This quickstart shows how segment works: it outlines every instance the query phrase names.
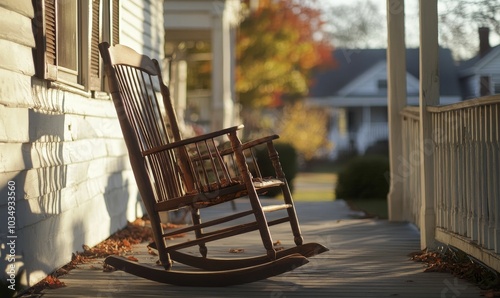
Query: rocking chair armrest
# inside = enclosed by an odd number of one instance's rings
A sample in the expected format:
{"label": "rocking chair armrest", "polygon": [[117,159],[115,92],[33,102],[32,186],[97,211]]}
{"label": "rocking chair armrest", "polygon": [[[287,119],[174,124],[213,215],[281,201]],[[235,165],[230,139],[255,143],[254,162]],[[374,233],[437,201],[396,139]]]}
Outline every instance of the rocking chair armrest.
{"label": "rocking chair armrest", "polygon": [[[264,137],[249,141],[242,144],[242,150],[250,149],[251,148],[264,143],[270,142],[274,140],[279,138],[279,135],[272,135]],[[226,148],[228,149],[221,150],[220,153],[221,155],[225,155],[233,153],[233,149],[231,148]]]}
{"label": "rocking chair armrest", "polygon": [[264,143],[267,143],[274,140],[279,138],[279,135],[271,135],[264,137],[260,138],[250,141],[246,142],[242,144],[242,149],[248,149]]}
{"label": "rocking chair armrest", "polygon": [[243,128],[243,125],[239,125],[213,132],[185,139],[167,144],[146,150],[141,153],[143,157],[151,154],[156,153],[167,150],[172,149],[191,144],[198,142],[207,140],[228,134],[234,132]]}

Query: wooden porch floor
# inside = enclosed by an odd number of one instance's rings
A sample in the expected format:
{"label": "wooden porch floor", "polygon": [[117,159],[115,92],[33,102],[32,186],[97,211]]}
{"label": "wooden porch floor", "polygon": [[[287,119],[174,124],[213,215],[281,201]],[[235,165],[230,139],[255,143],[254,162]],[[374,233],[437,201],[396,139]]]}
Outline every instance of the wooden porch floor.
{"label": "wooden porch floor", "polygon": [[[309,263],[293,271],[265,280],[249,284],[222,288],[204,288],[171,286],[150,281],[119,271],[107,273],[91,268],[101,266],[98,264],[81,266],[60,278],[67,286],[63,288],[44,290],[43,297],[283,297],[458,297],[480,297],[480,289],[471,284],[444,273],[423,273],[423,265],[409,260],[408,254],[419,250],[419,233],[414,226],[407,223],[395,223],[384,220],[366,219],[358,219],[342,200],[332,202],[297,202],[299,217],[306,242],[318,242],[328,247],[330,251],[311,258]],[[217,242],[217,247],[208,252],[216,255],[234,248],[246,247],[244,254],[259,253],[260,246],[255,245],[246,248],[247,243],[257,243],[258,235],[252,233],[243,237]],[[281,225],[272,229],[275,242],[279,240],[285,248],[293,245],[288,233],[287,225]],[[133,255],[143,262],[154,263],[156,257],[148,255],[144,244],[136,247]],[[209,212],[231,212],[231,206],[220,205]],[[245,202],[240,200],[237,204],[238,209],[243,209]],[[266,200],[266,204],[275,200]]]}

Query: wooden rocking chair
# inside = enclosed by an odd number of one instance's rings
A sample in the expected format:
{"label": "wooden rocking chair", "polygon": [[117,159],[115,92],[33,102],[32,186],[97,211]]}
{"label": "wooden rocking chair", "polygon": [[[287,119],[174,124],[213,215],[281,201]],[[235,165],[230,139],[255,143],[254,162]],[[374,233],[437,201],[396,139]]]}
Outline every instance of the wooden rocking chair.
{"label": "wooden rocking chair", "polygon": [[[154,241],[150,246],[158,251],[159,262],[164,268],[151,266],[130,261],[122,257],[110,256],[104,261],[116,268],[141,277],[169,284],[192,286],[224,286],[252,282],[292,270],[308,262],[308,257],[327,251],[326,247],[316,243],[304,244],[291,194],[272,141],[279,137],[275,135],[241,144],[236,132],[244,126],[237,126],[200,136],[182,139],[168,88],[163,82],[158,62],[138,53],[122,44],[111,47],[108,43],[101,43],[99,47],[104,63],[109,86],[129,155],[130,161],[138,187],[152,226]],[[246,233],[258,230],[265,252],[261,256],[244,258],[209,258],[206,244],[213,241]],[[202,223],[199,210],[242,197],[247,198],[252,208]],[[192,224],[172,231],[164,230],[158,213],[187,208],[192,213]],[[269,226],[289,222],[296,247],[279,251],[274,249]],[[262,177],[253,150],[259,145],[267,146],[269,157],[276,171],[275,177],[267,178]],[[272,187],[279,187],[283,191],[284,205],[262,207],[258,196]],[[167,246],[167,240],[175,235],[194,231],[195,239]],[[172,270],[172,260],[199,269],[196,271]],[[284,217],[268,221],[265,212],[286,210]],[[252,217],[250,222],[226,227],[220,225],[244,217]],[[193,246],[199,246],[200,256],[189,254],[180,250]],[[216,231],[204,232],[207,227],[217,227]],[[226,137],[230,146],[220,147]]]}

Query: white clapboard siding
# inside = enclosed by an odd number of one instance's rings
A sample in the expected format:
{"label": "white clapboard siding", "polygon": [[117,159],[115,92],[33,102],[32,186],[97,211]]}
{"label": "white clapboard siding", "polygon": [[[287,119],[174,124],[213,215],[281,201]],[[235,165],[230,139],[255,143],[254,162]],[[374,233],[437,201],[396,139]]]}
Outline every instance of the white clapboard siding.
{"label": "white clapboard siding", "polygon": [[[163,1],[149,0],[131,0],[127,1],[123,1],[121,12],[122,20],[120,24],[120,43],[129,46],[138,52],[160,60],[164,57],[163,46],[158,47],[159,40],[163,40],[164,31],[163,12]],[[151,30],[144,30],[144,28],[151,28]]]}
{"label": "white clapboard siding", "polygon": [[0,39],[0,50],[2,54],[0,57],[2,57],[0,61],[1,68],[12,71],[18,73],[29,75],[34,75],[35,73],[34,65],[32,55],[32,47],[23,45],[7,40]]}
{"label": "white clapboard siding", "polygon": [[31,89],[31,82],[32,78],[31,76],[18,73],[7,70],[0,67],[0,80],[1,84],[0,93],[0,105],[5,106],[12,107],[10,106],[28,107],[33,106],[33,101]]}
{"label": "white clapboard siding", "polygon": [[[17,267],[26,270],[24,283],[31,286],[70,260],[73,252],[82,250],[82,244],[93,246],[126,225],[127,221],[143,215],[144,211],[142,207],[120,128],[112,101],[101,94],[99,99],[92,98],[91,93],[56,82],[49,82],[35,77],[35,64],[33,50],[35,43],[32,21],[34,17],[32,0],[3,0],[0,7],[0,105],[0,215],[3,219],[7,213],[6,185],[11,181],[16,182],[16,228]],[[122,43],[129,41],[136,50],[156,58],[163,58],[163,1],[153,0],[121,1],[120,31],[122,37],[126,31],[132,35]],[[0,228],[0,237],[6,236],[7,226],[3,224]]]}
{"label": "white clapboard siding", "polygon": [[[15,172],[19,172],[24,170],[63,165],[70,163],[80,163],[105,157],[120,157],[126,155],[126,148],[122,139],[109,139],[105,140],[97,139],[83,139],[69,142],[52,142],[44,143],[40,142],[28,143],[0,143],[0,152],[9,152],[0,156],[0,182],[6,182],[2,180],[2,174],[6,174],[4,179],[9,179],[8,173]],[[97,146],[101,147],[100,154],[93,149]],[[91,150],[91,154],[87,153]]]}

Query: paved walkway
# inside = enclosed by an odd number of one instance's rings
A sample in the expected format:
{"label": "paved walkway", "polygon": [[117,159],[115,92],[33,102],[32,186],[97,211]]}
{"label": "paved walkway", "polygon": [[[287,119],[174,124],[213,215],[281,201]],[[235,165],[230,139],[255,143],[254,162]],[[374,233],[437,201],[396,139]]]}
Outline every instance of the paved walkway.
{"label": "paved walkway", "polygon": [[[412,225],[405,223],[395,223],[382,220],[360,219],[346,205],[344,201],[338,200],[333,202],[297,202],[297,209],[306,242],[318,242],[328,247],[330,251],[310,259],[310,263],[290,272],[254,283],[222,288],[205,288],[181,287],[157,283],[118,271],[107,273],[94,269],[100,264],[88,264],[72,271],[61,278],[67,287],[44,291],[44,297],[287,297],[480,297],[480,290],[475,286],[444,273],[424,273],[422,265],[409,260],[408,254],[419,250],[419,233]],[[243,247],[258,240],[258,235],[252,233],[245,236],[217,242],[217,248],[208,252],[216,254],[226,252],[230,249]],[[289,236],[287,225],[283,224],[272,228],[274,240],[280,240],[284,247],[292,247],[292,241]],[[143,262],[154,263],[155,258],[147,253],[144,245],[136,246],[133,255]],[[204,215],[210,217],[216,213],[231,212],[231,205],[221,205]],[[247,203],[243,200],[237,200],[237,209],[243,209]],[[256,245],[246,248],[245,253],[250,253],[259,249]],[[276,203],[269,199],[265,203]]]}

